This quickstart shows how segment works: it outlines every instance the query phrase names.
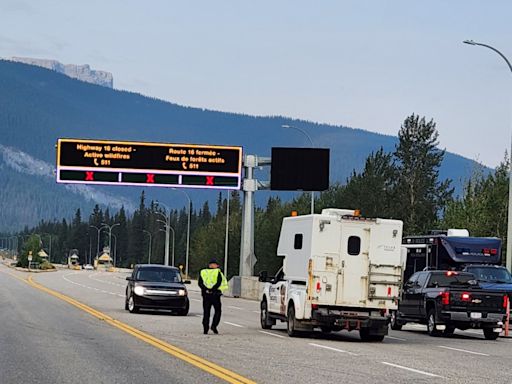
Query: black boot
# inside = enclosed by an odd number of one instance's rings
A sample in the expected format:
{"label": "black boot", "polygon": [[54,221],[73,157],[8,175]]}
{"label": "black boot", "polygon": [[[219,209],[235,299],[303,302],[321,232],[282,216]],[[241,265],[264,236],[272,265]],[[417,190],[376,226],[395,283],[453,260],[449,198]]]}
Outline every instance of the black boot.
{"label": "black boot", "polygon": [[208,334],[208,329],[209,331],[208,327],[204,327],[203,330],[203,332],[204,334]]}
{"label": "black boot", "polygon": [[216,326],[212,326],[211,329],[212,330],[214,334],[218,334],[218,331]]}

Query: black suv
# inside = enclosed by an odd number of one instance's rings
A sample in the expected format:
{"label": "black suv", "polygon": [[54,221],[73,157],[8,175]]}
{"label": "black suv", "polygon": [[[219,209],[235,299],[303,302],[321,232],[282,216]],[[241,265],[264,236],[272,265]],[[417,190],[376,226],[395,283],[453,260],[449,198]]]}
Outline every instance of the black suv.
{"label": "black suv", "polygon": [[184,284],[190,281],[182,281],[181,275],[178,268],[159,265],[145,264],[135,266],[131,275],[127,277],[128,283],[126,291],[125,309],[135,314],[140,309],[161,309],[170,310],[180,315],[184,316],[188,314],[189,306],[188,292]]}

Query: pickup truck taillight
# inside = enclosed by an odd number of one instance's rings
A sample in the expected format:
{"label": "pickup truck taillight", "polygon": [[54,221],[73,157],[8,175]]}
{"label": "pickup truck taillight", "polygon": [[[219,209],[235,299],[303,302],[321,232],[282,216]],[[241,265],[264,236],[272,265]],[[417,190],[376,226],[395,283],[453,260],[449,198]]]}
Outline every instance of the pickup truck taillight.
{"label": "pickup truck taillight", "polygon": [[466,292],[463,292],[461,295],[461,301],[465,302],[469,302],[471,300],[471,296],[470,293]]}
{"label": "pickup truck taillight", "polygon": [[316,285],[316,292],[319,293],[321,292],[321,284],[319,280]]}
{"label": "pickup truck taillight", "polygon": [[503,298],[503,308],[505,308],[505,310],[508,306],[508,302],[509,300],[508,295],[504,295]]}
{"label": "pickup truck taillight", "polygon": [[446,291],[440,293],[441,299],[441,303],[444,305],[449,305],[450,303],[450,292]]}

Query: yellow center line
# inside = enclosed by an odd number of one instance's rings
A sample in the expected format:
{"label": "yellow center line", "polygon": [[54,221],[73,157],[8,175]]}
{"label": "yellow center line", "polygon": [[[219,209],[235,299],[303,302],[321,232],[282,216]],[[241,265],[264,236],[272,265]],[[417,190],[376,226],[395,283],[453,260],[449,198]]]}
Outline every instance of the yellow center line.
{"label": "yellow center line", "polygon": [[11,275],[27,283],[33,287],[45,292],[66,302],[115,327],[169,354],[227,382],[234,384],[256,384],[255,382],[236,373],[175,346],[109,316],[70,297],[48,288],[34,281],[31,275],[25,280],[11,273]]}

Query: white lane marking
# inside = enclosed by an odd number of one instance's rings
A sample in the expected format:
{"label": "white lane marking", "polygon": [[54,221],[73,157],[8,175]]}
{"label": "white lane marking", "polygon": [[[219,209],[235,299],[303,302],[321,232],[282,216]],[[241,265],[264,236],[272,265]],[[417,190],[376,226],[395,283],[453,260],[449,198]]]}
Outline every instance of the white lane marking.
{"label": "white lane marking", "polygon": [[428,376],[432,377],[436,377],[443,378],[445,377],[441,376],[431,373],[415,369],[399,365],[386,362],[381,362],[382,364],[405,370],[417,373]]}
{"label": "white lane marking", "polygon": [[254,313],[260,314],[260,311],[251,311]]}
{"label": "white lane marking", "polygon": [[396,340],[403,341],[407,341],[407,339],[400,338],[391,336],[385,336],[386,338]]}
{"label": "white lane marking", "polygon": [[264,334],[280,338],[285,338],[284,336],[269,332],[263,331],[257,331],[259,332],[263,334]]}
{"label": "white lane marking", "polygon": [[197,317],[202,318],[204,316],[197,314],[194,316]]}
{"label": "white lane marking", "polygon": [[476,355],[485,356],[491,356],[488,354],[477,352],[471,351],[463,349],[454,348],[445,346],[437,346],[440,348],[456,351],[472,354]]}
{"label": "white lane marking", "polygon": [[120,284],[114,283],[99,279],[100,278],[93,278],[102,274],[98,273],[95,273],[93,274],[89,274],[88,276],[90,279],[101,283],[124,288],[126,286]]}
{"label": "white lane marking", "polygon": [[314,347],[321,348],[325,349],[330,350],[341,353],[345,353],[354,356],[358,356],[357,354],[347,351],[323,345],[312,343],[310,343],[308,344]]}
{"label": "white lane marking", "polygon": [[224,323],[229,325],[241,328],[244,328],[244,326],[237,324],[229,322],[224,321]]}
{"label": "white lane marking", "polygon": [[230,305],[226,307],[238,310],[243,310],[243,308],[235,306],[232,306]]}
{"label": "white lane marking", "polygon": [[74,273],[67,274],[63,276],[62,276],[64,280],[70,283],[81,287],[84,288],[96,291],[96,292],[113,295],[116,295],[120,297],[124,297],[125,296],[114,292],[111,292],[103,290],[97,289],[99,288],[92,287],[82,284],[75,282],[67,278],[67,276],[70,276],[78,274],[78,272],[72,272]]}
{"label": "white lane marking", "polygon": [[190,299],[190,300],[198,302],[201,302],[202,300],[191,298]]}

